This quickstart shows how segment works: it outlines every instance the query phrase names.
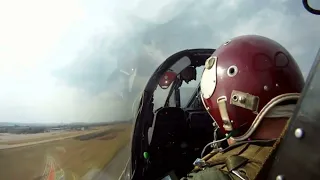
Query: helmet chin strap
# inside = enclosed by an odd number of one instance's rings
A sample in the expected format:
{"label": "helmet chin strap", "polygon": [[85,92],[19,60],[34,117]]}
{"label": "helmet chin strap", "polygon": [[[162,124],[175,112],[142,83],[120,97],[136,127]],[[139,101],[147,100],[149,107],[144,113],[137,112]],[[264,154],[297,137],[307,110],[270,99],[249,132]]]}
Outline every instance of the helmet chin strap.
{"label": "helmet chin strap", "polygon": [[231,138],[236,141],[241,141],[246,140],[252,135],[259,125],[263,118],[268,117],[272,118],[285,117],[289,117],[292,115],[295,105],[291,106],[286,106],[282,107],[277,105],[285,101],[292,100],[298,100],[300,96],[300,93],[288,93],[277,96],[269,101],[261,110],[257,115],[251,126],[246,133],[240,136],[234,137]]}

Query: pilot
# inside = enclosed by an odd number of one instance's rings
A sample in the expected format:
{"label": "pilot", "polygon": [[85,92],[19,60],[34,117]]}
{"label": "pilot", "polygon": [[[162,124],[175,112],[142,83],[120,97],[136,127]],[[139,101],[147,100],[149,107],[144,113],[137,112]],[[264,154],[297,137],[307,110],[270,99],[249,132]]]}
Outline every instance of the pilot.
{"label": "pilot", "polygon": [[185,81],[188,84],[190,81],[195,80],[196,80],[196,69],[193,67],[189,66],[187,67],[180,73],[181,79]]}
{"label": "pilot", "polygon": [[204,106],[221,131],[226,137],[220,141],[228,141],[228,147],[224,149],[215,149],[204,157],[193,162],[195,166],[194,170],[182,179],[206,180],[261,179],[265,179],[275,152],[284,134],[295,107],[297,101],[304,86],[304,79],[300,70],[296,62],[287,50],[278,43],[265,37],[254,35],[247,35],[237,37],[227,42],[218,48],[206,62],[201,81],[201,98]]}

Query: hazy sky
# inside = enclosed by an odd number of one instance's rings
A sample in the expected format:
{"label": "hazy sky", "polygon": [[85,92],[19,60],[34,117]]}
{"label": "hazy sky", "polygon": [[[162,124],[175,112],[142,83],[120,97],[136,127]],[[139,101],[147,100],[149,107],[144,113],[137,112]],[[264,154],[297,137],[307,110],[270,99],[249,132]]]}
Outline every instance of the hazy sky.
{"label": "hazy sky", "polygon": [[[276,40],[288,49],[296,59],[306,76],[320,46],[320,16],[311,15],[303,9],[301,1],[279,0],[262,1],[250,0],[230,0],[226,1],[210,0],[164,0],[160,1],[152,0],[53,0],[0,0],[0,84],[0,122],[67,122],[80,121],[84,122],[103,121],[112,121],[119,118],[123,113],[118,99],[113,96],[108,88],[106,80],[117,65],[117,61],[128,63],[133,62],[141,56],[146,57],[158,64],[162,62],[164,58],[179,50],[190,48],[216,48],[227,40],[235,36],[245,34],[259,34]],[[320,9],[320,3],[316,0],[310,0],[311,4]],[[157,67],[145,67],[152,70]]]}

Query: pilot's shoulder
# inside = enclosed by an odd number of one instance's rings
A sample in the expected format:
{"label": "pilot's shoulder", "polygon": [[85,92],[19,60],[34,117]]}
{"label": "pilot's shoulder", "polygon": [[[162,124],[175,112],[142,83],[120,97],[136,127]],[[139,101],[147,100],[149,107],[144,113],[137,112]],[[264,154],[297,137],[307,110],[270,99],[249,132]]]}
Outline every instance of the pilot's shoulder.
{"label": "pilot's shoulder", "polygon": [[231,178],[232,179],[236,179],[234,172],[249,179],[255,179],[264,165],[266,161],[272,153],[274,149],[275,140],[271,141],[256,141],[244,142],[238,143],[223,150],[219,151],[213,151],[203,158],[206,165],[203,167],[196,167],[190,175],[189,179],[200,180],[206,180],[206,178],[226,180]]}
{"label": "pilot's shoulder", "polygon": [[227,148],[218,152],[213,155],[208,157],[205,161],[212,166],[213,165],[217,164],[221,164],[222,162],[226,162],[226,159],[231,156],[240,156],[244,157],[248,159],[252,159],[252,157],[258,158],[260,162],[264,161],[263,159],[267,158],[269,154],[273,151],[276,140],[256,140],[254,141],[246,141],[234,144],[235,145],[230,146]]}

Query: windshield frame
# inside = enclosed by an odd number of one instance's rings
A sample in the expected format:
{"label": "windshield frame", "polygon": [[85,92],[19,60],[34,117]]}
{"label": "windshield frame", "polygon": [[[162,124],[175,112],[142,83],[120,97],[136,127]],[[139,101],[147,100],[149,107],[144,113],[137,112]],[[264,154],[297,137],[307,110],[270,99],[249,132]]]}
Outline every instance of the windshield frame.
{"label": "windshield frame", "polygon": [[201,94],[199,93],[200,91],[200,82],[199,82],[194,92],[188,102],[184,107],[185,108],[190,108],[190,107],[193,103],[197,96]]}
{"label": "windshield frame", "polygon": [[201,62],[203,65],[207,58],[211,56],[216,49],[188,49],[176,53],[169,57],[158,67],[150,78],[144,90],[138,110],[134,125],[132,142],[131,147],[131,173],[132,171],[131,178],[132,180],[137,179],[141,179],[144,175],[143,170],[147,165],[143,155],[144,150],[146,150],[148,146],[148,141],[147,137],[148,129],[149,125],[153,123],[153,94],[157,87],[160,79],[167,70],[184,56],[188,56],[191,61],[191,64],[197,64]]}

